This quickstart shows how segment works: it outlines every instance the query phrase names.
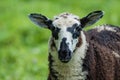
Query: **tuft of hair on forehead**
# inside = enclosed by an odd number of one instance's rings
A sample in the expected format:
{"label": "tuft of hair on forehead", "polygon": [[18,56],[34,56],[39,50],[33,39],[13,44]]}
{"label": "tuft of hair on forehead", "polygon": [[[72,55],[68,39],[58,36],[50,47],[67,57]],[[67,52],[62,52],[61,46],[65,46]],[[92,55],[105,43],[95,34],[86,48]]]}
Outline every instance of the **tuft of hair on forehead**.
{"label": "tuft of hair on forehead", "polygon": [[54,20],[61,18],[70,18],[79,19],[79,16],[73,14],[68,12],[65,12],[58,15],[59,16],[54,16]]}

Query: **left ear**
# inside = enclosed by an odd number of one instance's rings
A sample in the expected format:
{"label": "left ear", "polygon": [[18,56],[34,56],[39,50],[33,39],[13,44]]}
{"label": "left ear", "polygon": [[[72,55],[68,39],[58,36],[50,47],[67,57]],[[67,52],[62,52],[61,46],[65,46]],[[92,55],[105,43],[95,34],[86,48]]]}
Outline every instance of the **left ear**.
{"label": "left ear", "polygon": [[39,26],[45,28],[50,29],[52,24],[52,20],[49,19],[45,16],[41,14],[33,13],[32,12],[29,16],[30,20]]}
{"label": "left ear", "polygon": [[80,18],[81,26],[83,28],[87,26],[89,26],[95,23],[101,18],[103,17],[104,13],[103,11],[94,11],[90,13],[85,17],[84,16],[81,20]]}

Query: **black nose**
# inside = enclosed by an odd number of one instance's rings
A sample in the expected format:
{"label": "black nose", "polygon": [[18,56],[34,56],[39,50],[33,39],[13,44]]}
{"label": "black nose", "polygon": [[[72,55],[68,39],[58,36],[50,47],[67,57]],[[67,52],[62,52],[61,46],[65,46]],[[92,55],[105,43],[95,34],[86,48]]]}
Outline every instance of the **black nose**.
{"label": "black nose", "polygon": [[71,57],[71,51],[69,50],[59,50],[58,53],[59,54],[58,57],[62,63],[63,62],[66,63],[70,61]]}

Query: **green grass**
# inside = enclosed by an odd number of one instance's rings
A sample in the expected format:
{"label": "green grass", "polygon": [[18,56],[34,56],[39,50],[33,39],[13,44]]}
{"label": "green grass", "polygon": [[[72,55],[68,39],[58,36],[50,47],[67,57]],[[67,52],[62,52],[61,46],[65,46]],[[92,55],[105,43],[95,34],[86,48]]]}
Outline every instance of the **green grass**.
{"label": "green grass", "polygon": [[41,13],[51,18],[55,15],[56,15],[62,12],[70,12],[80,16],[80,17],[84,17],[86,15],[90,12],[96,10],[102,10],[105,12],[105,16],[98,22],[94,25],[90,27],[84,28],[87,30],[91,28],[96,25],[102,24],[106,24],[120,25],[120,1],[118,0],[96,0],[98,1],[92,0],[87,1],[83,0],[1,0],[0,5],[0,80],[45,80],[47,79],[48,71],[48,58],[47,60],[48,54],[48,47],[47,42],[50,35],[50,31],[48,30],[37,27],[29,20],[28,15],[30,13],[36,12],[37,13]]}

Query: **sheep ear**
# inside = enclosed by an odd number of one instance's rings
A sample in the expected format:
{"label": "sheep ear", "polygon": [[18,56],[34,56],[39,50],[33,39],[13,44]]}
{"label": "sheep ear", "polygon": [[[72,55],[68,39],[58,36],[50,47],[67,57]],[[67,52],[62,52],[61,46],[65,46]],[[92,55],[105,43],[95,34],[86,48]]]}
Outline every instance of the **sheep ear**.
{"label": "sheep ear", "polygon": [[29,15],[30,20],[41,27],[46,28],[50,28],[51,23],[52,25],[52,20],[49,20],[48,18],[41,14],[39,14],[33,13]]}
{"label": "sheep ear", "polygon": [[103,17],[104,13],[103,11],[94,11],[90,13],[85,17],[84,17],[81,19],[80,20],[82,28],[87,27],[85,26],[89,26],[95,23],[101,18]]}

